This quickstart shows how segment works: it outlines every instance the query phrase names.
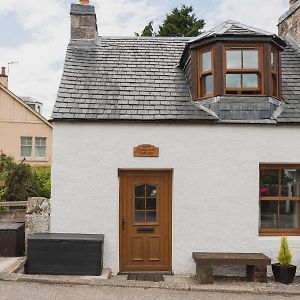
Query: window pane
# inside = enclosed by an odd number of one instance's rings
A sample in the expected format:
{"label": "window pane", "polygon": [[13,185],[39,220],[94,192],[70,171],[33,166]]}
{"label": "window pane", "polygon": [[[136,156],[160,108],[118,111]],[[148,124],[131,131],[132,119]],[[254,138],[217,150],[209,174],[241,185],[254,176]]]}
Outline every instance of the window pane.
{"label": "window pane", "polygon": [[258,88],[258,75],[256,74],[244,74],[242,75],[243,83],[243,88]]}
{"label": "window pane", "polygon": [[296,201],[280,201],[279,208],[280,212],[279,219],[279,229],[298,229],[298,202]]}
{"label": "window pane", "polygon": [[156,198],[147,198],[147,202],[146,207],[147,210],[156,210]]}
{"label": "window pane", "polygon": [[285,170],[281,170],[281,195],[284,196],[291,197],[300,196],[300,169],[283,169]]}
{"label": "window pane", "polygon": [[258,50],[244,50],[243,53],[243,69],[258,69]]}
{"label": "window pane", "polygon": [[226,87],[229,88],[241,88],[241,74],[226,74]]}
{"label": "window pane", "polygon": [[271,52],[271,68],[274,69],[275,67],[275,56],[274,52]]}
{"label": "window pane", "polygon": [[212,69],[211,64],[212,66],[211,59],[211,51],[207,52],[206,52],[202,54],[202,72],[210,71]]}
{"label": "window pane", "polygon": [[21,157],[31,157],[32,155],[32,147],[30,146],[21,146]]}
{"label": "window pane", "polygon": [[21,157],[31,157],[32,155],[32,137],[21,137]]}
{"label": "window pane", "polygon": [[136,187],[135,188],[135,197],[145,197],[145,186],[144,184]]}
{"label": "window pane", "polygon": [[277,169],[273,170],[260,170],[260,196],[264,197],[271,196],[279,196],[279,171],[280,170]]}
{"label": "window pane", "polygon": [[35,145],[38,146],[46,146],[46,138],[42,137],[36,137],[35,140]]}
{"label": "window pane", "polygon": [[155,222],[156,220],[156,211],[147,211],[146,214],[146,221],[151,222]]}
{"label": "window pane", "polygon": [[148,185],[146,187],[146,196],[149,197],[155,197],[156,195],[156,186]]}
{"label": "window pane", "polygon": [[135,210],[144,210],[145,208],[145,199],[143,198],[136,198],[135,201]]}
{"label": "window pane", "polygon": [[135,214],[135,222],[144,222],[145,220],[145,211],[136,211]]}
{"label": "window pane", "polygon": [[278,209],[278,201],[261,201],[260,204],[260,211],[261,229],[277,229]]}
{"label": "window pane", "polygon": [[227,65],[227,69],[242,69],[242,59],[241,50],[227,50],[226,53]]}
{"label": "window pane", "polygon": [[213,93],[213,76],[211,75],[209,75],[204,77],[204,95],[208,95]]}

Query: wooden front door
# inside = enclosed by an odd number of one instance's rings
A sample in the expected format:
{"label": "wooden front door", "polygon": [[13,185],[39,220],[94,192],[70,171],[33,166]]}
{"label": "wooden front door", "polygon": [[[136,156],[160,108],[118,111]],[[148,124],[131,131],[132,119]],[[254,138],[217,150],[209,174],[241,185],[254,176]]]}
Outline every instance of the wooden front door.
{"label": "wooden front door", "polygon": [[172,171],[120,171],[120,272],[141,271],[165,271],[170,272],[172,268],[171,265],[171,189]]}

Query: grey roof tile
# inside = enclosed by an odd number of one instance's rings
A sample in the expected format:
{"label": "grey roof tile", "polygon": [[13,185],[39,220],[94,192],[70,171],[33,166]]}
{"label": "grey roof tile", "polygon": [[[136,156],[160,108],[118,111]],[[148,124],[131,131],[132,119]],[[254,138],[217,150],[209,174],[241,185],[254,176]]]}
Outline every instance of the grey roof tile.
{"label": "grey roof tile", "polygon": [[178,66],[179,61],[187,40],[183,38],[130,38],[100,37],[97,45],[87,42],[71,41],[68,47],[65,61],[65,65],[52,117],[56,119],[71,119],[122,120],[215,120],[215,117],[192,104],[189,90],[184,73]]}

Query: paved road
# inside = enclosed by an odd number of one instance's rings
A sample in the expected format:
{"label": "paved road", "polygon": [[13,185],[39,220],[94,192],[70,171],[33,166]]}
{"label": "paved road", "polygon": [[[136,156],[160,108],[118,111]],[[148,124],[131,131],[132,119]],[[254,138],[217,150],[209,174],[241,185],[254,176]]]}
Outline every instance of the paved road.
{"label": "paved road", "polygon": [[[206,293],[201,292],[181,291],[176,291],[156,289],[128,288],[107,287],[87,286],[82,286],[78,285],[74,286],[68,285],[61,285],[20,282],[10,282],[0,281],[0,299],[3,300],[71,300],[91,300],[95,299],[108,300],[114,299],[123,300],[159,299],[170,300],[194,299],[215,300],[221,299],[224,300],[251,300],[262,299],[267,300],[287,299],[287,297],[242,294],[244,295],[234,294]],[[291,297],[288,299],[300,299],[300,297]]]}

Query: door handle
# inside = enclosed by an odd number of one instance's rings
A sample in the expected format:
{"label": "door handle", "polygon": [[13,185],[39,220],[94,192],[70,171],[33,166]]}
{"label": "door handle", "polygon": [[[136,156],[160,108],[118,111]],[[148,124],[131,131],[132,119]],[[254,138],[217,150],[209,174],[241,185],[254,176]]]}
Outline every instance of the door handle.
{"label": "door handle", "polygon": [[122,230],[126,229],[125,228],[125,224],[127,223],[127,220],[126,219],[122,219]]}

